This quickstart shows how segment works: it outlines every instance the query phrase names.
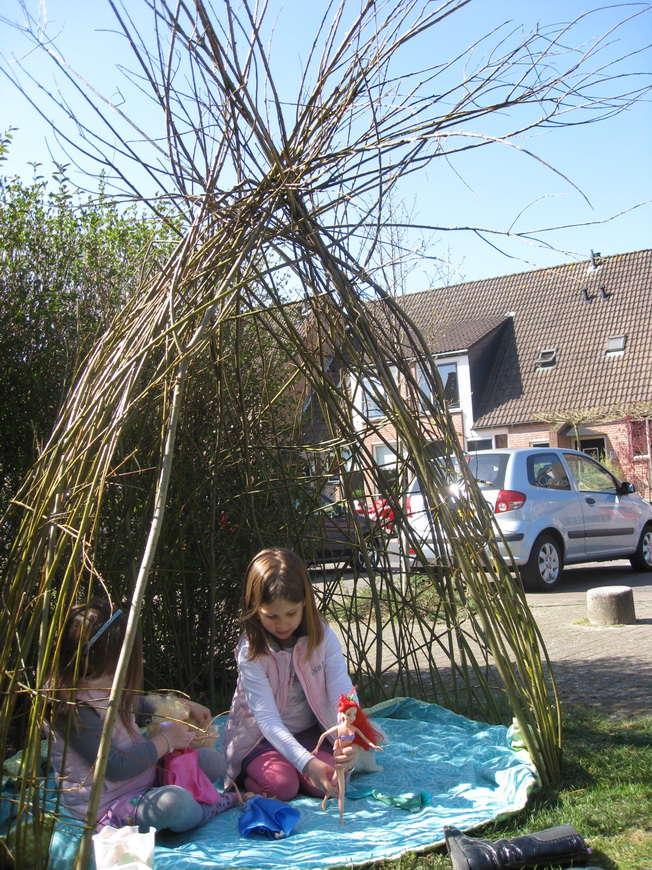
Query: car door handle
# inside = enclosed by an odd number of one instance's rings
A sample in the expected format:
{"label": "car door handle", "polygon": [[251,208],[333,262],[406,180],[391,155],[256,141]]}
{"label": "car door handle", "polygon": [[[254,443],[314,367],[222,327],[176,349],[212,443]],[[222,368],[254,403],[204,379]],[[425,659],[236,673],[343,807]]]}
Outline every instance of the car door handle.
{"label": "car door handle", "polygon": [[585,500],[587,504],[592,505],[596,504],[596,500],[595,499],[591,497],[587,497]]}

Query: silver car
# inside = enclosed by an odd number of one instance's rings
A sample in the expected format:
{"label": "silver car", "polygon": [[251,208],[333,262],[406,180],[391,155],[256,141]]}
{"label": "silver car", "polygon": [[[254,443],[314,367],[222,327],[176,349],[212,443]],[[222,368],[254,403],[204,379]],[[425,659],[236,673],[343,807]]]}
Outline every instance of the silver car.
{"label": "silver car", "polygon": [[[493,510],[493,518],[520,572],[525,588],[534,591],[552,590],[559,585],[564,564],[629,558],[634,571],[652,571],[652,505],[637,495],[632,484],[618,480],[607,468],[584,453],[570,449],[569,448],[497,449],[477,452],[468,456],[469,468],[482,494]],[[411,530],[422,544],[421,551],[425,559],[437,561],[429,512],[418,483],[416,479],[410,487]],[[509,556],[499,536],[499,546],[504,556]]]}

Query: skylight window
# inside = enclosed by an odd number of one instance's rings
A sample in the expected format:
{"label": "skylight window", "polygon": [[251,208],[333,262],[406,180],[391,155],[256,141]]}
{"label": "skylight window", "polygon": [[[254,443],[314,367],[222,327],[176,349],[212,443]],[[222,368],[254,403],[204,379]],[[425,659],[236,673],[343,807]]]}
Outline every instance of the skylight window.
{"label": "skylight window", "polygon": [[622,356],[625,348],[627,335],[620,335],[618,336],[612,336],[608,338],[605,351],[605,356]]}
{"label": "skylight window", "polygon": [[537,370],[549,369],[555,367],[557,363],[557,349],[545,349],[539,351],[534,365]]}

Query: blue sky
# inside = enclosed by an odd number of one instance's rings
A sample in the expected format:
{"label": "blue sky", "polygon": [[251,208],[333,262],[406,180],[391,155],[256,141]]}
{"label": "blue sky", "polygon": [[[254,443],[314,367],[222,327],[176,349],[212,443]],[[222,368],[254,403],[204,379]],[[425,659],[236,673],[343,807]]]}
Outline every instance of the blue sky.
{"label": "blue sky", "polygon": [[[400,190],[413,221],[442,228],[484,227],[502,232],[513,227],[521,232],[559,226],[564,229],[539,233],[539,245],[489,236],[489,244],[476,233],[441,229],[428,234],[430,260],[425,260],[408,275],[406,290],[422,289],[442,281],[471,280],[588,258],[590,250],[606,255],[652,247],[652,111],[649,99],[606,121],[529,134],[517,143],[556,168],[558,175],[513,148],[493,146],[456,157],[450,164],[437,160],[426,172],[407,181]],[[480,36],[501,25],[505,33],[521,26],[525,31],[568,20],[588,12],[573,38],[573,45],[591,40],[628,16],[647,7],[647,12],[611,35],[600,56],[605,60],[637,51],[637,56],[625,64],[624,72],[652,71],[652,8],[643,3],[621,4],[616,8],[578,0],[549,0],[545,4],[518,0],[475,0],[427,38],[403,63],[424,66],[467,47]],[[71,65],[107,96],[125,93],[124,79],[115,65],[132,63],[117,35],[113,16],[105,0],[3,0],[0,27],[0,64],[10,70],[13,57],[19,57],[39,82],[53,87],[54,72],[7,21],[22,21],[22,1],[34,16],[47,9],[48,32]],[[40,118],[4,76],[0,80],[0,131],[17,126],[9,158],[0,169],[4,174],[18,174],[28,181],[32,175],[31,161],[40,162],[46,175],[54,159],[67,162],[46,122]],[[280,84],[292,94],[317,19],[327,9],[323,0],[272,0],[274,27],[272,57]]]}

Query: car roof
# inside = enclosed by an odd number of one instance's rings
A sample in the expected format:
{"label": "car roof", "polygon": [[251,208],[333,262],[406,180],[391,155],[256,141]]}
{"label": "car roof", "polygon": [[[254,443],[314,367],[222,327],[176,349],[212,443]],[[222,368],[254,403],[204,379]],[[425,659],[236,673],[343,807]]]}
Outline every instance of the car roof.
{"label": "car roof", "polygon": [[592,457],[585,453],[572,448],[554,446],[546,447],[538,447],[516,448],[493,448],[475,451],[469,451],[468,455],[472,457],[478,455],[502,454],[507,455],[542,453],[554,451],[562,451],[565,453],[571,453],[579,455]]}

